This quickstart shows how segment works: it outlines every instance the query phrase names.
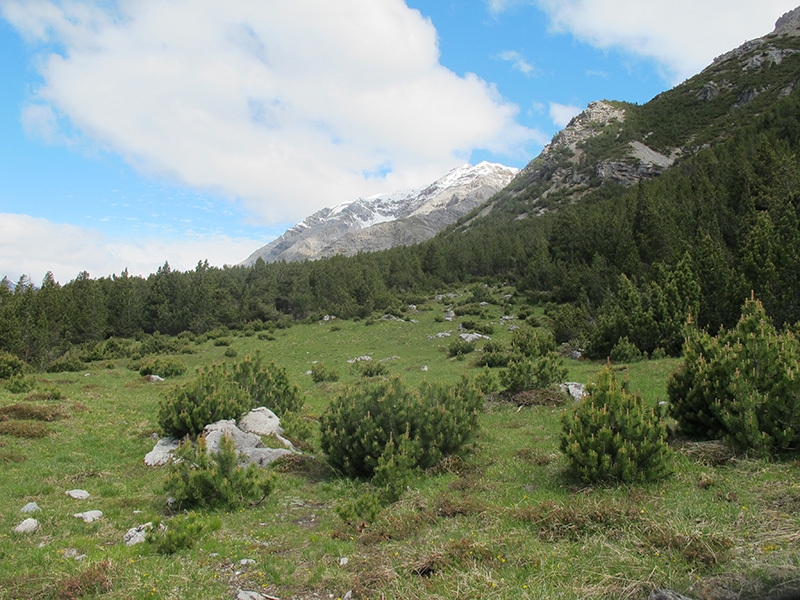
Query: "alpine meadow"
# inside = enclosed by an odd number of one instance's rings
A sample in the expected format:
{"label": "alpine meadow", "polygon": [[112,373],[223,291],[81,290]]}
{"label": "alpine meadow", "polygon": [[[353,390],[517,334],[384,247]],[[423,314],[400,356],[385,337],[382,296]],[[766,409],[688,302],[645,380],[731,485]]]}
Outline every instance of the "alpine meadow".
{"label": "alpine meadow", "polygon": [[[403,228],[421,223],[419,216],[392,224],[392,248],[294,260],[213,267],[205,260],[187,272],[164,265],[146,278],[123,273],[94,279],[85,272],[61,286],[49,272],[38,286],[25,276],[0,288],[0,599],[76,599],[81,598],[406,599],[789,599],[800,593],[800,8],[779,19],[774,32],[720,56],[704,71],[641,105],[614,100],[594,101],[499,191],[425,235],[403,243]],[[258,418],[280,425],[268,430],[251,424]],[[358,235],[370,250],[368,228]]]}

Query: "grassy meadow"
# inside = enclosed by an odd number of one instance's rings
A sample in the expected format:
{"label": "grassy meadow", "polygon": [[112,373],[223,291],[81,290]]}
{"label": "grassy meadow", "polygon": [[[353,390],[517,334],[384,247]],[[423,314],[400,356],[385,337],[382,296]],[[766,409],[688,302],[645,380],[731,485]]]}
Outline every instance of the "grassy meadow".
{"label": "grassy meadow", "polygon": [[[163,484],[167,468],[146,468],[142,458],[154,446],[159,402],[164,389],[191,378],[196,367],[224,360],[238,360],[257,351],[284,369],[305,396],[304,416],[316,420],[332,397],[361,378],[347,361],[367,354],[412,386],[427,381],[456,382],[465,373],[474,378],[477,351],[460,360],[448,357],[449,339],[434,334],[457,328],[459,320],[441,321],[448,299],[430,299],[398,320],[321,321],[277,329],[269,334],[231,332],[223,341],[201,337],[187,343],[192,352],[175,355],[189,367],[184,375],[153,384],[129,368],[129,359],[94,361],[82,372],[33,374],[34,390],[15,394],[0,385],[0,470],[0,598],[132,598],[136,599],[235,598],[237,590],[251,590],[279,599],[343,598],[350,591],[355,598],[506,598],[511,599],[646,598],[653,589],[667,587],[694,598],[756,598],[800,585],[800,468],[795,460],[773,462],[732,456],[717,444],[675,443],[674,475],[656,484],[626,487],[583,487],[565,476],[566,461],[559,451],[560,418],[569,406],[526,406],[487,400],[472,450],[416,477],[400,500],[382,511],[370,526],[350,526],[336,512],[342,503],[363,493],[366,485],[333,474],[318,450],[275,464],[275,490],[262,504],[235,511],[198,514],[204,528],[194,546],[169,555],[159,554],[152,543],[126,546],[122,537],[129,528],[168,517]],[[650,404],[666,399],[666,378],[680,361],[665,359],[616,366]],[[589,361],[565,360],[570,380],[585,382],[603,365]],[[505,309],[492,304],[481,322],[495,324],[492,339],[507,343],[512,335],[499,320]],[[340,374],[338,382],[314,383],[308,373],[316,363]],[[39,519],[41,527],[30,535],[12,531],[28,516]],[[104,513],[101,519],[90,524],[72,515],[94,508]],[[64,494],[77,487],[92,495],[79,501]],[[34,500],[42,511],[26,516],[19,509]]]}

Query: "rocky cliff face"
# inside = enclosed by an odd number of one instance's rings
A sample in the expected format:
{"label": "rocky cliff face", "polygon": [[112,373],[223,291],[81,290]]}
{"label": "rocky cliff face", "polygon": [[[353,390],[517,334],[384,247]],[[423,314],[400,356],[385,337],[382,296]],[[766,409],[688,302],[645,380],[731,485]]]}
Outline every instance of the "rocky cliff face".
{"label": "rocky cliff face", "polygon": [[422,190],[409,190],[363,198],[331,208],[322,209],[288,230],[279,238],[256,251],[241,264],[247,266],[252,265],[260,258],[267,262],[312,260],[339,254],[352,255],[362,251],[378,251],[396,246],[418,243],[433,237],[436,233],[483,203],[509,183],[519,170],[501,165],[484,162],[474,166],[467,165],[455,169]]}

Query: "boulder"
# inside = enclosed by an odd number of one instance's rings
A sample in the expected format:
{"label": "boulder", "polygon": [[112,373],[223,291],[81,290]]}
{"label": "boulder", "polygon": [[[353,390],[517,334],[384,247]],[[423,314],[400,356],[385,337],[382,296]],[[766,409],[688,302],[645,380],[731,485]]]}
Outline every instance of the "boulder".
{"label": "boulder", "polygon": [[264,407],[260,407],[252,410],[238,421],[238,428],[245,432],[252,433],[260,436],[269,435],[279,435],[283,433],[283,429],[281,428],[279,418],[270,410]]}
{"label": "boulder", "polygon": [[91,510],[80,513],[77,513],[72,516],[83,519],[87,523],[91,523],[102,518],[103,514],[102,511],[96,510]]}
{"label": "boulder", "polygon": [[146,454],[144,460],[145,466],[162,466],[169,463],[172,459],[174,451],[179,447],[180,440],[173,438],[163,438],[158,441],[152,451]]}
{"label": "boulder", "polygon": [[65,494],[75,499],[83,500],[89,498],[90,494],[86,491],[81,489],[75,489],[64,492]]}
{"label": "boulder", "polygon": [[203,432],[204,433],[208,452],[218,452],[221,445],[221,441],[224,436],[230,437],[234,443],[234,445],[239,452],[245,452],[245,450],[263,447],[263,444],[259,436],[252,433],[245,432],[238,428],[233,420],[221,420],[205,426]]}
{"label": "boulder", "polygon": [[153,526],[151,521],[140,526],[129,529],[123,537],[123,540],[126,546],[130,546],[142,543],[146,541],[146,534]]}
{"label": "boulder", "polygon": [[25,513],[30,513],[39,512],[42,510],[41,509],[36,502],[31,502],[27,504],[20,510],[20,512]]}
{"label": "boulder", "polygon": [[31,518],[27,518],[14,529],[14,532],[27,534],[28,533],[32,533],[38,530],[40,525],[36,519]]}
{"label": "boulder", "polygon": [[483,339],[487,340],[491,340],[490,337],[482,334],[474,333],[464,333],[459,335],[461,339],[467,342],[475,342]]}
{"label": "boulder", "polygon": [[249,448],[241,452],[243,453],[247,459],[247,464],[255,464],[260,467],[264,467],[285,456],[296,453],[288,448]]}
{"label": "boulder", "polygon": [[580,401],[585,397],[587,393],[584,385],[580,383],[576,382],[567,382],[560,384],[560,388],[563,392],[568,394],[576,401]]}

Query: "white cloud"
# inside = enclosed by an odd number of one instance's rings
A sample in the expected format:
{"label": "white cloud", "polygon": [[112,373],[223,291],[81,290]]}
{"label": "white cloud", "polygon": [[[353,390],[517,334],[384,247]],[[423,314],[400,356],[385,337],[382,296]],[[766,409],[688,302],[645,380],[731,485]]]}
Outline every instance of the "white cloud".
{"label": "white cloud", "polygon": [[1,14],[31,42],[40,44],[39,68],[44,82],[25,111],[26,128],[53,140],[66,133],[118,153],[139,169],[199,189],[239,198],[266,223],[297,221],[320,208],[363,195],[426,184],[467,159],[473,149],[518,156],[530,142],[536,144],[542,135],[517,123],[518,107],[503,100],[494,87],[471,73],[461,78],[440,65],[436,31],[431,22],[400,0],[277,0],[254,2],[247,0],[119,0],[113,13],[102,8],[110,3],[60,2],[53,0],[0,0]]}
{"label": "white cloud", "polygon": [[[669,3],[658,0],[537,0],[538,5],[549,15],[554,30],[571,33],[581,40],[593,46],[604,49],[617,48],[635,55],[656,60],[664,70],[665,78],[672,83],[677,83],[697,73],[719,55],[738,46],[747,40],[762,36],[772,31],[775,21],[784,13],[796,7],[797,0],[673,0]],[[508,2],[498,2],[501,7]]]}
{"label": "white cloud", "polygon": [[572,105],[566,105],[553,102],[550,102],[549,109],[549,115],[554,124],[555,124],[561,128],[564,128],[574,116],[578,115],[583,109],[580,107]]}
{"label": "white cloud", "polygon": [[220,267],[226,264],[237,264],[266,242],[262,240],[236,239],[224,235],[194,236],[179,242],[152,238],[129,242],[109,239],[98,231],[67,224],[55,223],[46,219],[17,214],[0,213],[0,279],[6,275],[13,283],[24,273],[38,284],[47,271],[52,271],[56,280],[63,284],[75,278],[78,273],[86,270],[94,278],[120,273],[127,268],[130,274],[146,276],[154,272],[167,261],[173,269],[185,271],[195,268],[197,261],[207,259],[211,265]]}
{"label": "white cloud", "polygon": [[508,50],[509,51],[504,51],[496,55],[498,59],[511,63],[513,68],[521,72],[526,76],[530,76],[536,74],[536,69],[523,55],[516,51]]}

